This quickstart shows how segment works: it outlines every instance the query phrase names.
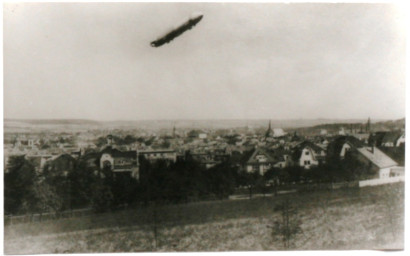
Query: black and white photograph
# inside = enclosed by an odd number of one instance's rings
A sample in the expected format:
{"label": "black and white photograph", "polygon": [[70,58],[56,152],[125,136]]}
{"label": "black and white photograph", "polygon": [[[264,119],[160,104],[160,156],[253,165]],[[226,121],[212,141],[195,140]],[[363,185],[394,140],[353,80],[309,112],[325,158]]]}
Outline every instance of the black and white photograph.
{"label": "black and white photograph", "polygon": [[405,252],[405,153],[406,93],[406,9],[397,2],[374,3],[216,2],[80,2],[3,2],[3,207],[3,253],[9,255],[96,253],[186,252],[319,251],[352,251],[360,250]]}

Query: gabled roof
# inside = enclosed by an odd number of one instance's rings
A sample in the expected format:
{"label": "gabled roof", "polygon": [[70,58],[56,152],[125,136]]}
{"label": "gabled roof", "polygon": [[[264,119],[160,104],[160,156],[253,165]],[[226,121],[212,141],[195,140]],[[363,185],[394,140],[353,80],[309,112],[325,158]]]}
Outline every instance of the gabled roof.
{"label": "gabled roof", "polygon": [[276,160],[273,155],[269,152],[259,147],[257,148],[255,148],[252,154],[247,161],[248,164],[256,163],[260,163],[260,162],[256,160],[256,156],[259,155],[264,155],[267,159],[267,161],[263,163],[273,163],[277,162],[277,158]]}
{"label": "gabled roof", "polygon": [[376,147],[365,147],[361,148],[358,148],[357,151],[379,168],[385,168],[395,166],[399,165],[398,164],[384,153]]}
{"label": "gabled roof", "polygon": [[[315,151],[309,146],[303,146],[305,147],[300,147],[295,149],[292,154],[292,158],[294,161],[298,161],[300,159],[302,155],[303,149],[307,148],[312,152],[310,153],[315,153]],[[314,160],[316,160],[316,158],[315,154],[311,154]]]}
{"label": "gabled roof", "polygon": [[325,149],[311,142],[306,140],[296,145],[292,154],[292,159],[295,160],[299,160],[301,156],[303,149],[308,148],[315,154],[312,154],[312,156],[315,160],[316,159],[316,155],[320,155],[322,153],[320,152],[325,152]]}
{"label": "gabled roof", "polygon": [[368,142],[369,140],[369,145],[380,146],[382,142],[384,137],[387,132],[378,132],[371,134],[369,137]]}
{"label": "gabled roof", "polygon": [[402,134],[399,132],[388,132],[386,133],[385,133],[383,138],[382,140],[382,144],[389,143],[396,143],[396,141],[400,138]]}
{"label": "gabled roof", "polygon": [[88,153],[87,153],[81,157],[82,160],[86,160],[99,158],[101,155],[101,153],[97,152],[90,152]]}
{"label": "gabled roof", "polygon": [[316,153],[321,154],[319,153],[325,150],[321,147],[309,141],[306,140],[302,142],[295,147],[299,148],[301,150],[304,148],[308,147],[310,148]]}
{"label": "gabled roof", "polygon": [[111,155],[113,157],[117,157],[132,158],[136,159],[137,157],[137,152],[135,151],[121,151],[117,149],[110,147],[112,146],[108,146],[102,150],[101,153],[102,154],[106,153]]}
{"label": "gabled roof", "polygon": [[337,155],[337,157],[340,153],[344,144],[347,143],[351,145],[351,146],[355,148],[359,148],[364,146],[364,143],[357,138],[352,136],[337,136],[333,141],[329,143],[327,150],[328,151],[328,155]]}
{"label": "gabled roof", "polygon": [[173,149],[152,149],[150,150],[139,150],[138,152],[139,154],[143,154],[160,153],[173,153],[177,152]]}

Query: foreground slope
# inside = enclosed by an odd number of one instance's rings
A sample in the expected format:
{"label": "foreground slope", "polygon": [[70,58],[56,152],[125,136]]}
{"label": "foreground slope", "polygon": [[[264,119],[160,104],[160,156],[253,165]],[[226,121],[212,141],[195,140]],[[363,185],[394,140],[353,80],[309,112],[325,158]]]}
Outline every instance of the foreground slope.
{"label": "foreground slope", "polygon": [[[69,252],[81,253],[86,252],[125,252],[148,251],[200,251],[281,250],[286,249],[309,250],[352,249],[402,249],[404,233],[404,183],[357,189],[309,192],[248,200],[204,202],[181,205],[171,205],[134,209],[96,215],[34,223],[6,225],[4,241],[5,253],[10,254],[56,253]],[[290,217],[297,220],[303,232],[292,238],[292,246],[285,248],[279,234],[272,229],[274,223],[281,220],[283,216],[279,206],[284,201],[290,202],[296,213]]]}

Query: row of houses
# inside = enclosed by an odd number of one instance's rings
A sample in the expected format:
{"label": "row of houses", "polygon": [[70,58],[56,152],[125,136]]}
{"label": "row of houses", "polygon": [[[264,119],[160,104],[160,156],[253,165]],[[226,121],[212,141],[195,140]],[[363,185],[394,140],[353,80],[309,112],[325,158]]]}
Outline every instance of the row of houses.
{"label": "row of houses", "polygon": [[[89,166],[102,169],[107,166],[116,173],[129,173],[134,177],[139,178],[139,165],[138,160],[139,156],[143,156],[150,161],[164,160],[172,162],[184,157],[186,152],[190,152],[191,157],[208,169],[222,162],[228,161],[246,171],[264,173],[272,167],[283,168],[290,166],[298,166],[308,169],[326,162],[330,156],[336,156],[342,160],[348,152],[360,160],[379,170],[381,176],[391,175],[391,170],[399,165],[382,151],[378,147],[404,146],[404,135],[392,132],[374,133],[364,138],[353,136],[319,136],[307,139],[294,134],[288,134],[280,129],[272,129],[269,122],[269,127],[261,138],[257,136],[234,135],[235,145],[230,144],[220,137],[216,137],[215,141],[210,141],[200,144],[194,143],[168,149],[157,149],[147,148],[131,149],[117,148],[114,144],[113,136],[109,135],[106,137],[107,145],[99,150],[95,149],[88,152],[81,150],[74,150],[57,154],[27,154],[26,157],[34,162],[37,170],[42,170],[47,163],[54,162],[69,162],[73,159],[83,158]],[[395,174],[399,173],[396,168]]]}
{"label": "row of houses", "polygon": [[377,147],[373,145],[369,145],[352,136],[337,136],[326,148],[309,141],[305,141],[295,144],[290,148],[285,149],[279,148],[273,150],[265,148],[258,147],[251,151],[245,158],[243,165],[244,169],[248,172],[258,172],[262,175],[268,170],[273,167],[278,168],[283,168],[291,166],[299,166],[308,169],[326,162],[329,159],[333,159],[337,158],[342,160],[349,154],[366,165],[377,174],[377,178],[383,178],[400,175],[404,175],[404,167],[399,167],[398,163]]}

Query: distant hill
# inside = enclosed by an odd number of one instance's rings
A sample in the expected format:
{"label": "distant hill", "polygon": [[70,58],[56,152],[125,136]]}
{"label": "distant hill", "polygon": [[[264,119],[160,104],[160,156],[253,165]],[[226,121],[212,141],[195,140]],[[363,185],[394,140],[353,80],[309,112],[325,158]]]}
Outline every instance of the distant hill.
{"label": "distant hill", "polygon": [[15,123],[34,125],[101,125],[101,122],[96,121],[92,120],[82,119],[5,119],[3,124],[8,124],[12,123],[17,124]]}
{"label": "distant hill", "polygon": [[[175,126],[178,129],[227,129],[245,127],[258,129],[267,128],[270,120],[266,119],[246,119],[240,120],[236,119],[224,120],[143,120],[129,121],[125,120],[111,121],[99,121],[83,119],[4,119],[4,128],[8,131],[15,131],[28,132],[34,130],[47,130],[51,131],[92,129],[145,129],[149,130],[170,129]],[[337,130],[342,126],[347,127],[351,124],[359,125],[368,121],[364,119],[285,119],[283,120],[271,120],[272,128],[282,128],[288,130],[295,130],[316,131],[322,129]],[[390,120],[386,121],[380,120],[371,125],[376,129],[385,129],[390,130],[399,127],[404,127],[404,119],[398,120]]]}
{"label": "distant hill", "polygon": [[257,119],[221,119],[219,120],[151,120],[129,121],[114,121],[104,122],[104,126],[131,126],[150,129],[167,129],[171,128],[175,125],[178,128],[207,129],[226,129],[243,127],[256,128],[267,128],[270,120],[273,128],[288,128],[307,127],[327,123],[345,123],[365,121],[366,120],[350,119],[343,120],[335,119],[285,119],[281,120]]}
{"label": "distant hill", "polygon": [[[365,132],[367,121],[366,119],[361,122],[348,122],[326,123],[308,127],[302,127],[290,129],[291,133],[295,131],[302,135],[308,135],[319,134],[321,130],[325,130],[331,134],[337,133],[342,127],[346,132],[355,131],[360,131]],[[405,118],[395,120],[380,121],[372,122],[371,120],[370,128],[372,132],[379,131],[401,131],[405,126]]]}

